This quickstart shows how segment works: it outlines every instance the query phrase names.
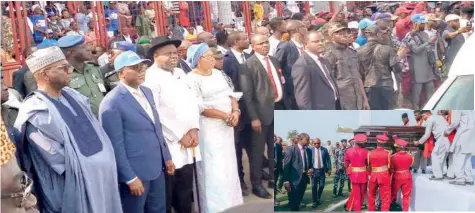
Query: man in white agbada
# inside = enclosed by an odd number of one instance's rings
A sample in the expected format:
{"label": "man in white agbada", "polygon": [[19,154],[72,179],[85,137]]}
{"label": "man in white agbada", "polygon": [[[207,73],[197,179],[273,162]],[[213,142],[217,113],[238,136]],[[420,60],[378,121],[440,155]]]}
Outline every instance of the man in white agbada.
{"label": "man in white agbada", "polygon": [[448,136],[452,131],[456,129],[457,131],[455,135],[454,140],[450,148],[450,152],[453,152],[453,162],[451,166],[453,171],[455,175],[455,180],[448,183],[458,185],[474,185],[474,181],[472,175],[472,167],[471,158],[472,154],[475,150],[475,143],[473,143],[474,123],[475,121],[473,116],[473,111],[452,110],[452,124],[448,126],[445,132],[445,136]]}
{"label": "man in white agbada", "polygon": [[20,154],[20,161],[23,168],[34,180],[34,189],[41,207],[40,211],[44,213],[121,213],[122,209],[119,195],[116,163],[111,142],[90,109],[87,98],[68,86],[70,82],[72,70],[60,48],[54,46],[36,51],[26,59],[26,63],[33,74],[38,84],[38,90],[27,97],[21,106],[15,125],[18,134]]}
{"label": "man in white agbada", "polygon": [[433,175],[429,180],[443,180],[443,173],[442,175],[443,168],[443,164],[445,163],[450,144],[448,138],[444,134],[448,126],[447,122],[442,116],[438,115],[431,115],[431,110],[422,110],[422,117],[425,121],[425,133],[422,138],[418,141],[413,142],[417,145],[420,144],[424,144],[429,138],[431,133],[434,135],[435,143],[431,156],[432,163]]}

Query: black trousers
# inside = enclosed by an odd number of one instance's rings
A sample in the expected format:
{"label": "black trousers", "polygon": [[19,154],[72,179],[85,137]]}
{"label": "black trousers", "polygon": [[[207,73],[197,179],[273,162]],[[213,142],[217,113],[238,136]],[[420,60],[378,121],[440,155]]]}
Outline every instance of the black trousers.
{"label": "black trousers", "polygon": [[321,196],[325,185],[325,173],[323,169],[324,168],[320,169],[314,169],[312,179],[312,197],[313,203],[316,203],[321,200]]}
{"label": "black trousers", "polygon": [[[262,125],[262,129],[260,134],[259,134],[251,129],[252,133],[251,134],[251,144],[249,152],[251,176],[251,182],[252,186],[258,186],[262,184],[262,179],[263,157],[266,143],[268,148],[267,153],[268,159],[275,159],[274,158],[274,150],[272,149],[273,145],[274,124],[273,122],[268,125]],[[274,165],[274,161],[270,160],[268,168],[269,168],[271,179],[274,179],[273,175]]]}
{"label": "black trousers", "polygon": [[175,175],[172,176],[166,175],[165,179],[166,181],[166,195],[167,213],[171,213],[173,208],[176,213],[188,213],[192,212],[193,192],[193,164],[188,164],[179,169],[175,170]]}
{"label": "black trousers", "polygon": [[291,211],[299,211],[300,206],[302,201],[302,199],[306,190],[307,185],[309,181],[309,176],[308,178],[307,174],[302,174],[302,177],[298,185],[293,185],[291,182],[291,190],[288,194],[288,198],[289,202],[288,204]]}
{"label": "black trousers", "polygon": [[391,87],[371,87],[369,88],[365,88],[368,100],[371,110],[389,110],[391,106],[395,105],[394,104],[394,94],[395,96],[394,89]]}
{"label": "black trousers", "polygon": [[248,154],[249,157],[251,152],[250,146],[251,136],[253,130],[250,124],[239,124],[241,125],[236,127],[234,132],[235,146],[237,160],[238,172],[239,177],[241,182],[244,182],[244,170],[242,162],[243,150],[244,148]]}

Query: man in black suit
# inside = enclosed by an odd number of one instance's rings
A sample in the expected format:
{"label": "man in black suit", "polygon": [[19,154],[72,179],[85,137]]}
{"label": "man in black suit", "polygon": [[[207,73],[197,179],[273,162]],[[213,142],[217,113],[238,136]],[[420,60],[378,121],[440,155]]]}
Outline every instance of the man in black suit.
{"label": "man in black suit", "polygon": [[277,187],[277,182],[281,173],[283,169],[283,165],[282,162],[283,158],[282,147],[282,140],[274,134],[274,161],[275,165],[274,172],[274,205],[278,204],[277,203],[276,201]]}
{"label": "man in black suit", "polygon": [[324,43],[325,39],[321,32],[313,31],[307,35],[305,54],[299,57],[299,58],[292,67],[292,71],[291,75],[293,80],[295,98],[299,110],[332,110],[339,109],[338,96],[338,92],[336,84],[332,76],[329,72],[327,61],[321,56],[325,50]]}
{"label": "man in black suit", "polygon": [[331,175],[331,160],[329,152],[326,148],[321,146],[321,140],[317,137],[314,142],[314,147],[311,147],[312,153],[313,176],[312,177],[312,193],[313,203],[312,207],[314,208],[321,204],[321,196],[324,188],[325,182],[325,174]]}
{"label": "man in black suit", "polygon": [[[241,31],[233,31],[228,36],[228,41],[231,47],[224,56],[223,63],[223,70],[231,79],[235,89],[235,91],[239,92],[241,91],[239,83],[239,67],[251,56],[246,53],[242,52],[249,47],[249,40],[247,34]],[[242,150],[244,147],[249,154],[251,149],[247,145],[251,139],[252,127],[250,126],[250,122],[246,112],[246,108],[242,99],[238,102],[241,113],[241,117],[239,125],[235,127],[235,146],[237,159],[238,171],[240,179],[243,197],[249,194],[247,191],[248,188],[244,180],[244,169],[242,163]]]}
{"label": "man in black suit", "polygon": [[[23,67],[13,73],[13,88],[21,94],[22,98],[25,98],[33,88],[36,88],[36,81],[28,82],[25,81],[25,77],[26,73],[31,72],[26,64]],[[37,47],[26,47],[24,51],[24,57],[26,58],[31,55],[31,53],[35,51]]]}
{"label": "man in black suit", "polygon": [[[252,47],[255,52],[240,68],[239,73],[239,79],[240,87],[243,93],[243,100],[252,129],[250,146],[252,146],[250,152],[250,160],[252,191],[256,196],[264,198],[271,198],[272,196],[266,191],[262,185],[262,164],[263,160],[262,156],[265,149],[265,144],[267,144],[267,155],[269,159],[274,159],[274,154],[270,148],[273,145],[272,140],[274,120],[274,109],[287,109],[289,105],[286,95],[283,91],[282,77],[279,71],[280,67],[277,59],[268,56],[270,45],[267,37],[256,34],[251,38]],[[274,165],[274,160],[269,161],[269,171],[273,171]],[[273,181],[274,177],[271,177],[268,187],[273,188]]]}
{"label": "man in black suit", "polygon": [[291,40],[287,42],[281,42],[277,47],[276,51],[275,56],[280,62],[282,69],[282,73],[285,79],[285,91],[290,99],[291,103],[291,109],[298,109],[295,99],[293,82],[291,73],[293,65],[304,52],[304,45],[303,47],[304,38],[307,33],[307,29],[302,21],[294,20],[290,20],[287,24],[287,32],[291,35]]}
{"label": "man in black suit", "polygon": [[187,49],[191,46],[191,42],[187,40],[183,40],[181,44],[178,48],[178,53],[179,57],[178,68],[182,69],[185,73],[191,72],[192,71],[191,67],[187,64],[186,59],[187,61]]}
{"label": "man in black suit", "polygon": [[287,147],[287,149],[283,163],[284,169],[283,173],[284,175],[284,184],[286,189],[288,193],[289,205],[291,211],[299,211],[302,199],[306,189],[307,185],[310,181],[309,177],[312,175],[312,170],[313,166],[311,150],[307,148],[310,141],[309,135],[305,133],[301,133],[298,137],[298,143],[295,145]]}

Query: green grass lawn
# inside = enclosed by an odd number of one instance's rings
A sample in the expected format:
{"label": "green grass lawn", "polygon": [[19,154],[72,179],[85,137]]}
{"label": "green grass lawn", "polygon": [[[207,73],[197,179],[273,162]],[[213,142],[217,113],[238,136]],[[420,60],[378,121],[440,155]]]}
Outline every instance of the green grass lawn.
{"label": "green grass lawn", "polygon": [[[345,185],[343,191],[343,196],[339,196],[335,198],[332,197],[333,191],[333,180],[334,176],[333,173],[330,177],[326,177],[324,190],[322,194],[321,201],[323,203],[316,208],[312,208],[312,193],[311,184],[307,185],[307,188],[303,198],[302,204],[306,204],[306,208],[300,208],[301,211],[322,211],[339,202],[344,199],[348,198],[347,184],[345,180]],[[280,206],[275,206],[273,211],[291,211],[288,207],[288,198],[287,194],[277,194],[277,200],[280,201]],[[343,207],[339,208],[334,211],[344,211]],[[285,186],[281,189],[285,191]]]}

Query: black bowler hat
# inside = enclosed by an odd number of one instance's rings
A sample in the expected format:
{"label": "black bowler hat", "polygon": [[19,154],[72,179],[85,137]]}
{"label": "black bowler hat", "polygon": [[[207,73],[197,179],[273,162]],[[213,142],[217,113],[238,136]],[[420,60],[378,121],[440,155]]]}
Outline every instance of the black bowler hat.
{"label": "black bowler hat", "polygon": [[147,57],[149,58],[153,58],[153,53],[154,55],[155,50],[161,47],[172,44],[176,46],[178,48],[181,44],[182,43],[181,40],[170,39],[168,36],[159,36],[157,37],[152,39],[150,49],[148,50]]}

